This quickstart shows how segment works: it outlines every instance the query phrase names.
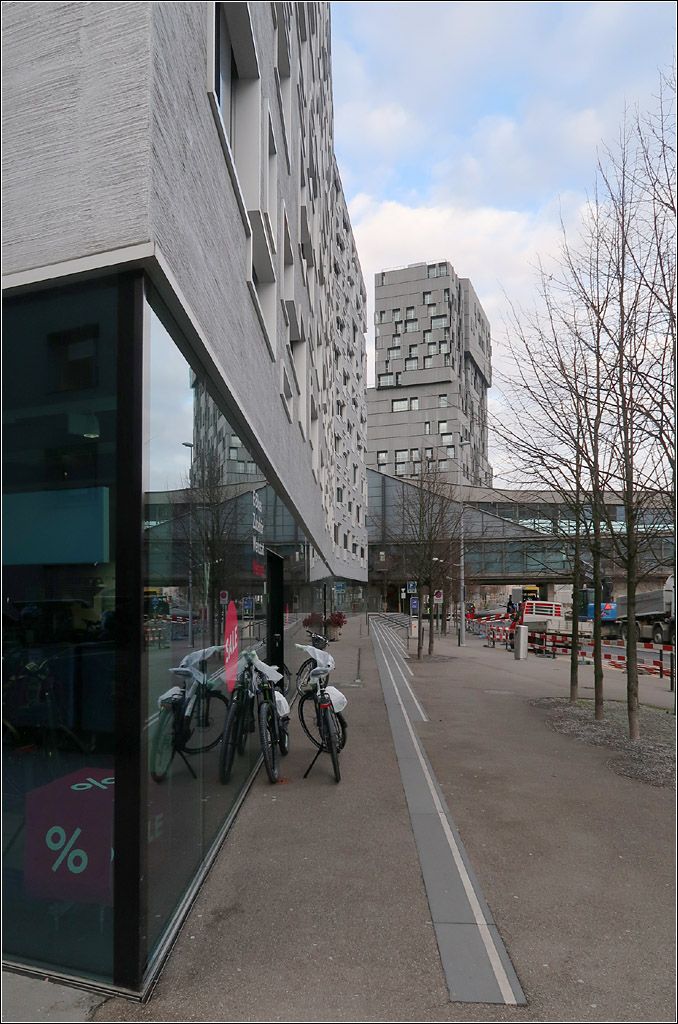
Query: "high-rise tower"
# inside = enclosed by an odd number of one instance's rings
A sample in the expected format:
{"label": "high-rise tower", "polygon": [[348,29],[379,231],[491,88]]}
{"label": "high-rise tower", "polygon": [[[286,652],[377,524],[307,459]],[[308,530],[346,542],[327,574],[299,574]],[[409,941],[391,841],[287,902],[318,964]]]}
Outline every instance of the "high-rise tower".
{"label": "high-rise tower", "polygon": [[491,381],[491,350],[490,325],[469,279],[459,278],[449,262],[420,263],[378,273],[375,278],[375,337],[376,387],[368,389],[368,468],[404,477],[418,477],[423,459],[435,462],[440,473],[449,474],[450,484],[462,483],[475,486],[491,486],[492,471],[488,461],[487,394]]}

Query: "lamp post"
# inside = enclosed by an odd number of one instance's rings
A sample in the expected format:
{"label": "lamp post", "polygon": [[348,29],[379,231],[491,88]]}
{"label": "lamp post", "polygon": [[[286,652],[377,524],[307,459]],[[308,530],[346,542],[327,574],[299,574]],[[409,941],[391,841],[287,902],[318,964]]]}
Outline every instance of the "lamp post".
{"label": "lamp post", "polygon": [[[194,647],[192,603],[192,545],[193,523],[193,512],[191,507],[189,515],[189,562],[188,585],[188,606],[189,628],[189,647]],[[189,448],[191,456],[189,484],[192,489],[192,476],[194,445],[192,442],[182,442],[183,446]]]}
{"label": "lamp post", "polygon": [[[464,509],[461,476],[461,451],[457,458],[460,511],[460,597],[461,609],[459,639],[459,646],[465,646],[465,588],[464,565],[465,560],[464,545],[464,522],[463,515]],[[459,444],[460,449],[470,445],[470,441],[460,439]]]}

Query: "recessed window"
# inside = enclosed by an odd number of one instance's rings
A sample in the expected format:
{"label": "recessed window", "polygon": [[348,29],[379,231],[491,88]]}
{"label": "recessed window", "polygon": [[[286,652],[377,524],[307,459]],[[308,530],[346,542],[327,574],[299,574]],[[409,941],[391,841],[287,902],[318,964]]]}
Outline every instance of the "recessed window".
{"label": "recessed window", "polygon": [[448,319],[447,315],[439,315],[437,316],[432,316],[431,321],[431,329],[442,329],[448,326]]}
{"label": "recessed window", "polygon": [[399,308],[397,309],[393,309],[393,322],[397,322],[402,320],[401,312]]}
{"label": "recessed window", "polygon": [[379,451],[375,454],[377,454],[377,464],[382,465],[386,464],[388,460],[388,451]]}
{"label": "recessed window", "polygon": [[418,319],[409,319],[405,321],[405,329],[404,327],[406,333],[412,333],[418,331],[419,327]]}
{"label": "recessed window", "polygon": [[409,319],[414,318],[415,314],[415,307],[411,306],[413,307],[407,307],[406,310],[406,319]]}
{"label": "recessed window", "polygon": [[448,469],[448,464],[447,460],[443,459],[438,461],[438,467],[441,472],[446,472]]}
{"label": "recessed window", "polygon": [[419,397],[411,397],[410,400],[410,410],[415,411],[419,409]]}
{"label": "recessed window", "polygon": [[423,302],[424,304],[428,304],[432,302],[432,294],[430,291],[427,291],[423,292]]}
{"label": "recessed window", "polygon": [[448,398],[447,394],[442,394],[438,396],[438,407],[448,407]]}
{"label": "recessed window", "polygon": [[392,412],[401,412],[408,411],[408,403],[407,399],[397,399],[392,401]]}
{"label": "recessed window", "polygon": [[431,425],[430,421],[425,421],[424,426],[424,434],[429,435],[431,434]]}
{"label": "recessed window", "polygon": [[409,358],[405,360],[404,368],[407,372],[407,370],[416,370],[418,367],[418,360],[415,356],[415,358]]}
{"label": "recessed window", "polygon": [[403,450],[395,450],[395,460],[396,464],[399,463],[407,462],[408,458],[408,450],[407,449]]}
{"label": "recessed window", "polygon": [[425,356],[423,360],[423,369],[433,368],[433,356]]}
{"label": "recessed window", "polygon": [[395,466],[395,476],[404,476],[406,472],[406,464],[399,464]]}

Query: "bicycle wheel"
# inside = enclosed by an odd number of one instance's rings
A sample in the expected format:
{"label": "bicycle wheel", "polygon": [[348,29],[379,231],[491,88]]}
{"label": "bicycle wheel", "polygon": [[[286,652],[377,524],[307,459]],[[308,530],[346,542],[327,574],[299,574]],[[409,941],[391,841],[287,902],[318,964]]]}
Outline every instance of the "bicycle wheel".
{"label": "bicycle wheel", "polygon": [[277,783],[279,775],[278,748],[274,739],[275,734],[273,722],[274,708],[265,700],[261,705],[259,711],[259,731],[264,763],[270,783]]}
{"label": "bicycle wheel", "polygon": [[286,756],[289,752],[290,748],[289,725],[289,716],[286,716],[286,719],[279,718],[278,726],[279,736],[279,749],[282,756]]}
{"label": "bicycle wheel", "polygon": [[254,697],[247,695],[242,706],[241,713],[241,720],[237,738],[237,752],[241,757],[246,751],[250,732],[254,731],[254,723],[253,719],[254,711]]}
{"label": "bicycle wheel", "polygon": [[306,691],[299,700],[298,711],[300,722],[305,733],[312,743],[317,747],[322,747],[322,739],[319,726],[316,708],[315,695],[313,691]]}
{"label": "bicycle wheel", "polygon": [[301,696],[306,690],[312,669],[316,667],[315,659],[309,658],[300,667],[296,676],[296,689]]}
{"label": "bicycle wheel", "polygon": [[339,725],[338,748],[341,751],[345,745],[347,733],[347,724],[342,712],[336,712],[336,719]]}
{"label": "bicycle wheel", "polygon": [[242,717],[242,706],[234,699],[231,703],[227,715],[223,733],[221,750],[219,756],[219,782],[226,785],[230,780],[234,758],[243,724]]}
{"label": "bicycle wheel", "polygon": [[190,754],[207,752],[217,745],[222,738],[228,706],[228,702],[224,694],[217,690],[199,689],[192,711],[186,737],[182,748]]}
{"label": "bicycle wheel", "polygon": [[150,773],[152,778],[159,783],[165,780],[175,753],[175,732],[174,728],[175,712],[169,709],[161,709],[152,742],[151,750]]}
{"label": "bicycle wheel", "polygon": [[276,688],[280,689],[284,696],[288,696],[291,685],[291,673],[287,666],[283,663],[281,671],[282,671],[283,679],[276,684]]}
{"label": "bicycle wheel", "polygon": [[338,784],[341,778],[339,762],[339,727],[336,719],[336,715],[332,708],[325,708],[323,718],[323,728],[326,747],[329,751],[331,757],[335,780]]}

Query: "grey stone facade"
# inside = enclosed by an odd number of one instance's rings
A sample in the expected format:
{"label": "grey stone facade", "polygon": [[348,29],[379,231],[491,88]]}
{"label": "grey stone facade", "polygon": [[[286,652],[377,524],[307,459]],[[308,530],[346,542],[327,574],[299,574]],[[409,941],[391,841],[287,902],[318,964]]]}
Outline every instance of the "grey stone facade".
{"label": "grey stone facade", "polygon": [[301,524],[313,548],[311,579],[328,573],[363,581],[367,574],[365,450],[365,290],[334,156],[329,3],[155,3],[51,4],[23,2],[3,5],[4,258],[3,287],[8,292],[143,265],[192,345],[242,441]]}
{"label": "grey stone facade", "polygon": [[457,276],[450,262],[421,263],[379,273],[375,279],[375,338],[376,386],[368,390],[368,467],[395,476],[417,477],[423,459],[433,461],[453,485],[458,483],[460,469],[462,483],[474,486],[492,486],[492,472],[488,459],[487,391],[491,383],[491,347],[490,325],[470,281]]}

